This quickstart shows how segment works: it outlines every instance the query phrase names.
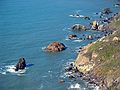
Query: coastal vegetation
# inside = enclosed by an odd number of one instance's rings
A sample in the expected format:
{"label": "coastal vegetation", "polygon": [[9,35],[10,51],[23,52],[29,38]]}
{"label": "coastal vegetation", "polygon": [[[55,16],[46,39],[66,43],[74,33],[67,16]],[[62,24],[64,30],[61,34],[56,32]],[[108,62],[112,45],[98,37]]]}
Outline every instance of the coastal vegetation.
{"label": "coastal vegetation", "polygon": [[109,23],[106,27],[113,31],[113,33],[102,38],[93,43],[83,47],[76,60],[75,63],[76,66],[79,71],[89,75],[90,76],[92,75],[98,82],[102,90],[120,90],[120,13],[117,14],[111,18],[111,23]]}

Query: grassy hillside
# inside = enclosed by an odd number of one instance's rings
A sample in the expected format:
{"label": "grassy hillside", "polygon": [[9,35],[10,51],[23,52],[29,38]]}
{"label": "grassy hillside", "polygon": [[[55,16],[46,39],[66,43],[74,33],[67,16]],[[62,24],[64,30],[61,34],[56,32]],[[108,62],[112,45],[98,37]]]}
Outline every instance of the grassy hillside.
{"label": "grassy hillside", "polygon": [[[78,57],[76,61],[77,65],[78,63],[77,67],[79,70],[80,72],[81,70],[81,69],[80,65],[81,61],[79,58],[85,56],[83,57],[85,57],[89,58],[89,62],[86,63],[90,64],[88,63],[95,63],[92,65],[94,65],[92,69],[90,69],[89,73],[93,73],[91,74],[94,75],[100,79],[99,83],[100,83],[101,86],[102,84],[102,90],[120,90],[120,13],[118,14],[117,15],[113,17],[111,23],[106,27],[109,27],[109,29],[116,31],[112,34],[101,39],[94,43],[90,45],[91,46],[86,48],[87,50],[88,51],[81,55],[78,55],[79,59]],[[86,59],[85,61],[84,59],[84,63],[86,60],[88,61],[88,59]]]}

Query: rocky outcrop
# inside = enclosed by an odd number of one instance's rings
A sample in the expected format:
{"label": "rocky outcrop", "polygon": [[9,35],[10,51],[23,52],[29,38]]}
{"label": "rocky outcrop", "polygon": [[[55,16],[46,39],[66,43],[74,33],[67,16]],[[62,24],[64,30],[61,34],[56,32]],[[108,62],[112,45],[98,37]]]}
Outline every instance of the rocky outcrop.
{"label": "rocky outcrop", "polygon": [[71,34],[67,37],[70,39],[77,39],[77,35],[73,34]]}
{"label": "rocky outcrop", "polygon": [[25,59],[24,58],[20,58],[18,63],[17,63],[15,67],[16,67],[15,70],[16,71],[25,69],[26,65]]}
{"label": "rocky outcrop", "polygon": [[92,28],[90,28],[94,30],[98,29],[98,22],[97,21],[93,21],[92,24]]}
{"label": "rocky outcrop", "polygon": [[84,26],[79,24],[74,24],[76,25],[73,25],[71,29],[74,30],[86,30],[88,29]]}
{"label": "rocky outcrop", "polygon": [[48,48],[45,48],[45,51],[54,52],[59,52],[65,50],[66,48],[64,44],[59,42],[54,42],[50,44],[46,47]]}
{"label": "rocky outcrop", "polygon": [[85,73],[89,72],[92,68],[93,68],[94,64],[95,63],[91,62],[91,58],[86,56],[86,54],[88,50],[88,48],[93,44],[88,44],[90,45],[84,46],[81,50],[81,51],[78,56],[75,62],[75,65],[80,72]]}

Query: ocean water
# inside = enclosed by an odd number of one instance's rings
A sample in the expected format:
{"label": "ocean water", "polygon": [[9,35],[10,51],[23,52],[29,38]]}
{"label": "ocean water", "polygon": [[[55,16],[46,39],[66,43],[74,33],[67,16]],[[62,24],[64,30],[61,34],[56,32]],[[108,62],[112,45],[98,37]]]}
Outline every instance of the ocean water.
{"label": "ocean water", "polygon": [[[116,8],[112,5],[118,2],[115,0],[62,0],[0,0],[0,90],[94,90],[94,88],[90,87],[88,87],[84,81],[80,80],[76,80],[76,81],[68,79],[65,75],[64,72],[64,68],[67,62],[70,62],[75,60],[77,56],[77,52],[76,52],[80,46],[82,46],[86,45],[92,41],[87,40],[83,41],[79,40],[68,40],[67,37],[70,34],[76,34],[80,37],[84,37],[81,35],[86,34],[86,35],[91,34],[95,36],[102,36],[105,34],[104,33],[96,31],[88,30],[89,31],[74,32],[69,29],[73,24],[79,23],[88,26],[90,22],[95,19],[99,21],[99,16],[95,15],[96,12],[100,12],[103,8],[109,7],[111,8],[113,12],[118,12],[120,8]],[[53,41],[59,41],[63,43],[67,46],[67,50],[57,53],[51,53],[45,52],[44,53],[43,48]],[[12,69],[17,62],[20,57],[24,57],[26,60],[28,66],[24,72],[20,73],[14,72]],[[78,12],[82,15],[93,17],[91,21],[81,19],[79,18],[73,18],[68,16],[75,13]],[[62,83],[62,84],[58,82],[60,79],[64,79],[66,83]],[[96,39],[92,40],[95,41]]]}

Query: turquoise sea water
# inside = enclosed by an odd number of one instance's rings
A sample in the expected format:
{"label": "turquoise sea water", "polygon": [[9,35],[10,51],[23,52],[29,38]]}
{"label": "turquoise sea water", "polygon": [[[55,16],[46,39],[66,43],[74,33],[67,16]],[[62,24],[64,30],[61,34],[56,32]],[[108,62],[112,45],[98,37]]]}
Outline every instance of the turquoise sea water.
{"label": "turquoise sea water", "polygon": [[[98,16],[93,13],[99,12],[104,8],[109,7],[111,8],[113,12],[118,12],[119,8],[116,8],[112,5],[118,1],[114,0],[61,0],[0,0],[0,90],[69,90],[94,90],[91,88],[86,86],[85,82],[81,80],[77,81],[67,79],[64,73],[64,67],[66,63],[74,60],[77,56],[76,50],[78,50],[78,47],[86,45],[91,41],[86,40],[84,41],[67,40],[66,37],[70,34],[77,34],[80,38],[84,34],[101,35],[102,37],[103,33],[102,32],[94,31],[89,30],[89,31],[74,32],[68,29],[69,28],[70,28],[72,24],[79,23],[85,25],[89,25],[89,21],[77,18],[72,18],[68,16],[75,13],[79,11],[79,13],[83,15],[92,17],[92,20],[97,19],[98,19]],[[8,72],[10,71],[5,68],[11,67],[9,66],[15,65],[20,57],[25,57],[27,64],[32,64],[32,66],[27,68],[25,73],[20,75],[12,72]],[[57,53],[48,53],[43,51],[42,48],[43,48],[53,41],[58,41],[62,42],[67,46],[67,50]],[[75,83],[79,83],[81,88],[77,89],[71,89],[70,86]],[[61,78],[67,80],[62,84],[57,81],[61,79]],[[93,41],[96,40],[95,38]]]}

